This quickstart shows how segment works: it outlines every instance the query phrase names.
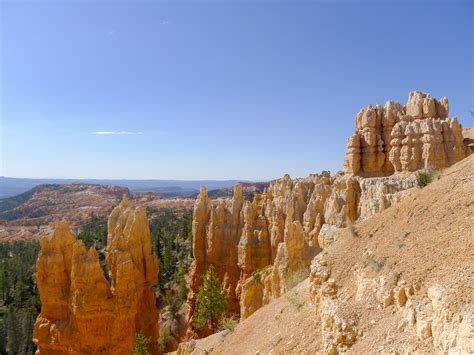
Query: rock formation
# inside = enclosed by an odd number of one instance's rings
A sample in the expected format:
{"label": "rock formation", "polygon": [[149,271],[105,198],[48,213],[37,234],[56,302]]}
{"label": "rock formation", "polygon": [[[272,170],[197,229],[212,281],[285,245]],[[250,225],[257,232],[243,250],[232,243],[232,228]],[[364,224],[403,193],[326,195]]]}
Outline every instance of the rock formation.
{"label": "rock formation", "polygon": [[[263,194],[257,194],[253,201],[244,201],[241,187],[236,185],[232,199],[209,200],[206,189],[202,189],[195,205],[193,227],[195,264],[191,273],[188,316],[190,329],[189,336],[204,336],[203,332],[197,332],[192,326],[195,296],[206,268],[213,264],[229,295],[231,313],[244,319],[268,302],[288,291],[294,283],[308,275],[311,261],[316,254],[336,241],[343,230],[352,227],[352,223],[366,219],[398,202],[409,190],[418,185],[415,176],[409,172],[425,168],[439,169],[453,164],[466,156],[468,151],[463,142],[462,129],[456,118],[448,118],[449,104],[446,98],[437,100],[425,93],[411,92],[406,106],[390,101],[384,106],[371,106],[360,111],[356,118],[356,131],[349,139],[345,163],[345,172],[331,176],[328,172],[312,175],[304,179],[292,179],[287,175],[280,179],[273,181]],[[322,303],[334,305],[333,300]],[[339,348],[328,345],[327,350]],[[333,308],[327,315],[335,314]]]}
{"label": "rock formation", "polygon": [[388,207],[399,200],[405,190],[416,186],[415,178],[389,177],[366,179],[338,174],[332,176],[327,172],[312,175],[307,178],[293,180],[287,175],[280,179],[273,181],[263,194],[257,194],[253,201],[244,201],[241,186],[236,185],[232,199],[209,200],[206,188],[202,188],[195,204],[193,219],[193,249],[195,259],[190,278],[190,293],[188,297],[189,337],[200,337],[211,333],[210,329],[198,331],[193,326],[195,295],[202,281],[201,277],[210,264],[214,266],[228,293],[231,313],[244,319],[261,307],[284,293],[296,283],[308,275],[311,260],[321,249],[329,246],[337,237],[340,231],[356,220],[366,218]]}
{"label": "rock formation", "polygon": [[468,152],[470,153],[474,153],[474,128],[468,128],[464,127],[462,132],[464,139],[464,145],[465,145]]}
{"label": "rock formation", "polygon": [[193,326],[196,292],[209,265],[214,265],[217,275],[223,282],[224,288],[228,294],[228,299],[231,312],[237,312],[239,307],[238,296],[236,292],[236,285],[240,276],[238,264],[237,248],[239,241],[241,211],[243,203],[243,193],[240,185],[234,188],[234,195],[232,199],[224,200],[218,200],[216,205],[210,202],[206,188],[202,187],[195,203],[192,228],[193,236],[193,250],[194,260],[189,280],[190,292],[188,296],[188,308],[189,331],[192,336],[211,334],[210,329],[203,329],[198,332]]}
{"label": "rock formation", "polygon": [[[425,188],[414,190],[394,207],[384,211],[376,218],[369,218],[356,225],[357,238],[352,238],[346,229],[342,231],[336,244],[316,256],[312,262],[310,276],[310,294],[322,340],[323,352],[333,354],[345,352],[351,347],[350,353],[372,353],[381,351],[391,353],[472,353],[474,349],[472,322],[474,315],[472,258],[472,216],[474,206],[471,202],[474,191],[474,157],[471,156],[444,171],[438,179]],[[375,181],[385,184],[389,178],[361,179],[361,191],[364,183],[368,182],[372,191],[379,190]],[[368,201],[381,201],[374,194]]]}
{"label": "rock formation", "polygon": [[379,105],[375,106],[371,105],[359,112],[356,117],[356,131],[348,140],[344,165],[346,174],[366,177],[387,176],[395,172],[414,171],[421,169],[439,169],[447,167],[461,160],[470,153],[463,143],[462,127],[458,122],[457,118],[448,118],[449,108],[448,98],[444,97],[438,101],[430,95],[422,92],[414,91],[409,94],[407,106],[389,100],[384,106]]}
{"label": "rock formation", "polygon": [[325,261],[317,257],[312,261],[310,277],[311,289],[310,294],[317,313],[320,319],[321,334],[324,353],[329,354],[337,354],[345,351],[356,341],[358,333],[357,328],[357,315],[356,308],[341,300],[337,297],[338,289],[335,279],[330,278],[330,270]]}
{"label": "rock formation", "polygon": [[154,287],[157,282],[158,270],[158,262],[153,253],[145,209],[129,206],[126,196],[123,200],[112,212],[108,221],[108,232],[106,258],[109,269],[110,284],[100,267],[98,255],[93,246],[87,251],[82,242],[77,240],[69,230],[68,224],[64,221],[58,223],[52,236],[45,237],[40,241],[41,249],[37,262],[37,280],[42,306],[34,328],[34,341],[38,347],[38,352],[48,354],[125,354],[131,352],[136,334],[140,331],[151,338],[152,353],[158,353],[158,313],[155,303]]}

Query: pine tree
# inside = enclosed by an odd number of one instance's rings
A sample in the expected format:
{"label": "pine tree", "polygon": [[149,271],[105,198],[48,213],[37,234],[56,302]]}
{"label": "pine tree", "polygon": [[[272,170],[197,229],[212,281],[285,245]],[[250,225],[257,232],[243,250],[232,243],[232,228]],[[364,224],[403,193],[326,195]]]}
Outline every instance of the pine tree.
{"label": "pine tree", "polygon": [[179,298],[181,302],[183,302],[187,299],[188,289],[186,279],[186,272],[183,266],[180,266],[177,273],[177,278],[179,289]]}
{"label": "pine tree", "polygon": [[151,337],[146,337],[142,331],[141,331],[136,335],[135,342],[133,349],[133,355],[150,355],[149,346],[151,341]]}
{"label": "pine tree", "polygon": [[203,327],[210,322],[211,326],[214,330],[217,326],[219,321],[226,312],[227,310],[227,295],[220,280],[217,277],[213,265],[210,265],[204,276],[203,282],[198,291],[196,298],[196,307],[194,325],[199,329]]}
{"label": "pine tree", "polygon": [[9,310],[7,320],[7,346],[9,354],[18,354],[20,351],[22,334],[20,325],[16,314],[13,310]]}
{"label": "pine tree", "polygon": [[32,341],[33,337],[33,328],[36,315],[36,310],[31,307],[24,310],[21,318],[22,340],[22,345],[24,349],[24,353],[32,353],[34,349],[34,345]]}
{"label": "pine tree", "polygon": [[0,317],[0,354],[6,354],[7,338],[7,331],[6,318],[4,317]]}

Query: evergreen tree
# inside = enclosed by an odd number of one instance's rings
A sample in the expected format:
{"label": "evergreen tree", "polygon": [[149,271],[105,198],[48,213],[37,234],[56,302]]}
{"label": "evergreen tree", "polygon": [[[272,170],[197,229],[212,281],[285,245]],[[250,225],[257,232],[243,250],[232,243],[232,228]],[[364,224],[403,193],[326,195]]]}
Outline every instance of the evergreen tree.
{"label": "evergreen tree", "polygon": [[133,349],[133,355],[150,355],[149,347],[151,340],[151,338],[144,335],[142,331],[141,331],[136,335],[135,342]]}
{"label": "evergreen tree", "polygon": [[81,227],[81,232],[78,234],[77,239],[82,240],[87,249],[94,245],[98,251],[102,250],[106,246],[107,242],[107,216],[99,216],[95,214],[91,214],[88,219]]}
{"label": "evergreen tree", "polygon": [[7,318],[7,348],[9,354],[18,354],[20,351],[22,336],[21,328],[16,314],[13,310],[9,310]]}
{"label": "evergreen tree", "polygon": [[32,307],[25,309],[22,315],[21,322],[22,336],[22,342],[23,352],[27,354],[34,353],[35,346],[32,341],[33,337],[33,328],[35,320],[36,314],[36,310]]}
{"label": "evergreen tree", "polygon": [[[35,345],[32,341],[32,331],[35,319],[40,308],[40,302],[35,280],[35,264],[39,248],[38,242],[22,242],[21,241],[9,243],[0,243],[0,303],[4,307],[0,307],[0,316],[2,319],[0,326],[0,354],[5,354],[7,350],[12,354],[22,353],[20,354],[34,353],[36,349]],[[2,317],[1,312],[5,312]]]}
{"label": "evergreen tree", "polygon": [[92,213],[89,217],[81,226],[81,232],[77,235],[77,239],[82,241],[87,249],[94,246],[99,256],[99,260],[101,268],[106,279],[110,281],[109,272],[107,264],[105,259],[105,250],[107,243],[107,216],[100,216]]}
{"label": "evergreen tree", "polygon": [[7,328],[5,318],[0,318],[0,354],[2,355],[7,354],[6,348],[7,344]]}
{"label": "evergreen tree", "polygon": [[186,272],[183,266],[180,266],[177,273],[177,278],[179,289],[179,298],[181,302],[185,302],[186,298],[187,298],[188,290],[186,278]]}
{"label": "evergreen tree", "polygon": [[227,295],[223,288],[223,286],[216,274],[213,265],[210,265],[204,276],[202,285],[199,288],[196,298],[196,307],[194,325],[199,329],[203,327],[210,322],[211,328],[215,329],[217,326],[219,321],[226,312],[227,310]]}

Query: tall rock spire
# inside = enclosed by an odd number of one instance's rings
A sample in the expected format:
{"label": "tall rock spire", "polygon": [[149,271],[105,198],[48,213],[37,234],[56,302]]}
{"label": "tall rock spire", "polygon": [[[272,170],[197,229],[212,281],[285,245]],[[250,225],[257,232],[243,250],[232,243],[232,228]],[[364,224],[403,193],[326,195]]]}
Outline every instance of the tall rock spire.
{"label": "tall rock spire", "polygon": [[66,353],[79,354],[90,353],[125,354],[131,352],[137,333],[141,331],[147,336],[151,337],[151,351],[155,354],[159,354],[158,337],[158,311],[155,304],[154,288],[158,277],[158,262],[153,252],[145,209],[131,207],[125,198],[112,212],[108,221],[108,236],[106,256],[111,282],[106,279],[100,267],[98,254],[93,246],[88,251],[81,241],[76,240],[65,221],[58,223],[52,236],[44,237],[41,241],[41,249],[37,262],[37,280],[42,306],[41,312],[36,321],[34,331],[34,340],[38,347],[39,353]]}

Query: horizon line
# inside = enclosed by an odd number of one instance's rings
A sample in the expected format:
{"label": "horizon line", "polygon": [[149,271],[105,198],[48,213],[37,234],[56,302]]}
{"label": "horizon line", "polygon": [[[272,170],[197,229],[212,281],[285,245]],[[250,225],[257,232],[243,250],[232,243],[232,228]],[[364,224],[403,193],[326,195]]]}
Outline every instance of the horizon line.
{"label": "horizon line", "polygon": [[0,178],[11,179],[39,180],[111,180],[134,181],[184,181],[188,182],[190,181],[194,182],[205,181],[215,181],[222,182],[226,181],[247,182],[266,182],[278,179],[285,175],[284,173],[281,177],[266,179],[239,179],[235,178],[217,179],[212,178],[196,179],[189,179],[167,178],[82,178],[60,177],[26,177],[10,176],[0,175]]}

